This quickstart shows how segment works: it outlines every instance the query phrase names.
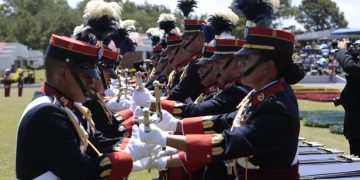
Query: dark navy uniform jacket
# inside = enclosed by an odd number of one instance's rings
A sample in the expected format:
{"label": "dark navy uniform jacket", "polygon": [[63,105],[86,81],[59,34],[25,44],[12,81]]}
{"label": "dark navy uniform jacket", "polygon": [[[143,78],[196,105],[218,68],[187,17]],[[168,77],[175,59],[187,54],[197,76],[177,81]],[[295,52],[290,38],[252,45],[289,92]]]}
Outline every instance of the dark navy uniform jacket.
{"label": "dark navy uniform jacket", "polygon": [[360,63],[356,62],[349,52],[345,49],[339,49],[335,55],[335,57],[345,72],[347,73],[346,78],[347,82],[341,94],[341,103],[345,110],[344,133],[347,139],[360,139],[360,113],[359,109],[360,105]]}
{"label": "dark navy uniform jacket", "polygon": [[[296,154],[298,145],[298,138],[300,125],[297,102],[293,93],[288,84],[278,81],[255,93],[253,93],[247,99],[249,102],[242,114],[245,119],[240,126],[234,113],[216,116],[211,119],[212,123],[206,123],[203,120],[204,128],[204,132],[209,131],[214,131],[218,134],[209,135],[187,136],[187,149],[204,148],[202,152],[204,155],[197,154],[193,155],[195,152],[186,152],[189,161],[196,161],[196,159],[208,159],[209,154],[204,152],[208,152],[212,154],[212,162],[205,172],[204,179],[223,179],[227,177],[223,161],[249,157],[249,163],[254,166],[261,168],[259,169],[248,169],[248,179],[262,179],[266,178],[275,179],[298,179],[299,177],[297,166]],[[240,175],[239,179],[244,179],[244,168],[237,163],[237,174]],[[204,143],[192,143],[197,138]],[[232,128],[228,129],[232,122]],[[207,143],[211,145],[203,147]],[[204,138],[210,136],[210,139]]]}
{"label": "dark navy uniform jacket", "polygon": [[[198,74],[199,65],[195,65],[197,61],[192,61],[188,66],[188,67],[185,78],[180,82],[176,83],[176,84],[171,90],[168,99],[176,101],[185,102],[186,99],[190,97],[194,102],[199,95],[200,95],[204,88],[204,87],[201,82],[201,80]],[[180,75],[176,75],[180,78],[181,72]]]}
{"label": "dark navy uniform jacket", "polygon": [[[33,179],[46,172],[50,171],[61,179],[95,179],[99,176],[100,170],[95,153],[88,147],[84,156],[80,149],[80,142],[77,134],[67,115],[59,101],[49,96],[45,96],[50,98],[51,103],[44,103],[36,106],[29,110],[23,117],[19,125],[17,137],[16,160],[16,175],[18,179]],[[97,148],[101,153],[111,152],[112,146],[117,143],[118,139],[111,139],[103,137],[101,133],[97,132],[95,134],[89,133],[89,139]],[[73,111],[87,130],[86,120],[82,119],[81,115],[77,111]],[[46,95],[41,92],[35,92],[34,99]]]}
{"label": "dark navy uniform jacket", "polygon": [[216,96],[213,98],[198,104],[186,104],[181,106],[175,107],[182,110],[180,114],[176,114],[174,113],[175,116],[178,116],[182,118],[188,117],[192,117],[208,115],[212,115],[228,113],[236,110],[236,107],[247,94],[249,93],[250,89],[249,87],[242,85],[233,85],[225,89]]}
{"label": "dark navy uniform jacket", "polygon": [[163,75],[160,74],[160,72],[156,72],[155,74],[155,78],[147,82],[145,86],[148,90],[154,90],[154,88],[153,84],[154,80],[160,81],[158,82],[161,84],[167,84],[168,80],[167,76]]}
{"label": "dark navy uniform jacket", "polygon": [[55,102],[54,104],[45,103],[35,107],[25,114],[20,123],[17,136],[16,163],[16,174],[18,179],[32,179],[48,171],[50,171],[63,179],[95,179],[98,175],[99,171],[96,160],[91,158],[88,156],[83,157],[79,147],[80,147],[80,143],[76,133],[66,113],[62,110],[59,102]]}
{"label": "dark navy uniform jacket", "polygon": [[89,99],[85,102],[82,104],[90,110],[92,114],[92,118],[95,124],[95,126],[97,130],[102,132],[105,137],[112,138],[117,138],[122,137],[123,134],[118,130],[120,124],[113,115],[113,113],[100,101],[102,101],[98,95],[94,95],[96,96],[90,99]]}

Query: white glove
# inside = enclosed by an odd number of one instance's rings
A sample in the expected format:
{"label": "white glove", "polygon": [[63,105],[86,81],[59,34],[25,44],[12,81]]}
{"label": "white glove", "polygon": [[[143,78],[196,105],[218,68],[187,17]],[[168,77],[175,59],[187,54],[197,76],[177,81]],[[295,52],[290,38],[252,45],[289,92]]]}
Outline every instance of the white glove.
{"label": "white glove", "polygon": [[167,157],[160,157],[158,158],[153,160],[151,166],[151,167],[156,169],[160,171],[163,170],[165,170],[167,165]]}
{"label": "white glove", "polygon": [[132,172],[136,171],[140,171],[145,169],[149,169],[153,168],[151,167],[153,163],[152,159],[151,157],[147,157],[145,158],[144,158],[140,160],[134,161],[133,164]]}
{"label": "white glove", "polygon": [[104,92],[105,96],[114,96],[117,94],[111,89],[106,89]]}
{"label": "white glove", "polygon": [[167,145],[165,149],[160,151],[157,155],[157,157],[161,157],[170,156],[178,153],[179,151],[179,150],[168,146]]}
{"label": "white glove", "polygon": [[139,133],[139,137],[143,143],[150,144],[160,145],[164,147],[166,146],[166,141],[168,134],[167,132],[163,131],[159,128],[153,124],[150,124],[149,127],[150,131],[148,132],[145,131],[145,127],[144,124],[140,124]]}
{"label": "white glove", "polygon": [[143,91],[133,91],[133,101],[138,105],[142,107],[145,107],[150,108],[151,102],[156,100],[155,99],[154,97],[153,97],[148,89],[144,88]]}
{"label": "white glove", "polygon": [[132,172],[137,171],[139,171],[147,169],[152,169],[154,168],[158,170],[164,170],[166,169],[167,161],[167,157],[162,157],[156,158],[149,157],[133,162],[133,165]]}
{"label": "white glove", "polygon": [[174,117],[172,117],[174,116],[165,110],[162,110],[162,119],[163,117],[162,121],[159,122],[154,125],[158,126],[161,129],[165,131],[169,131],[174,132],[176,130],[177,124],[179,120]]}
{"label": "white glove", "polygon": [[138,161],[136,160],[142,159],[146,157],[150,156],[150,155],[152,151],[155,147],[155,145],[150,144],[146,144],[140,141],[139,136],[139,128],[135,125],[133,125],[132,128],[132,134],[130,140],[127,145],[125,149],[125,152],[129,153],[131,156],[133,161]]}
{"label": "white glove", "polygon": [[[157,114],[154,114],[151,116],[150,117],[151,122],[156,122],[158,123],[153,123],[162,130],[164,131],[168,131],[173,132],[176,130],[177,124],[179,120],[174,117],[168,112],[166,110],[162,110],[162,116],[163,118],[161,122]],[[139,114],[135,115],[135,116],[140,123],[144,123],[143,120],[142,116],[142,112],[138,111],[139,109],[134,110],[139,112],[137,113]]]}
{"label": "white glove", "polygon": [[168,146],[167,145],[165,149],[162,148],[164,147],[157,145],[159,146],[156,146],[153,150],[151,154],[155,155],[156,158],[167,156],[170,156],[178,153],[180,151],[176,149]]}
{"label": "white glove", "polygon": [[141,107],[140,106],[136,106],[136,107],[133,113],[135,118],[137,119],[141,116],[143,116],[143,111]]}
{"label": "white glove", "polygon": [[133,113],[134,114],[136,110],[137,106],[137,104],[133,102],[132,103],[129,108]]}
{"label": "white glove", "polygon": [[113,98],[109,100],[106,104],[107,107],[113,112],[115,112],[122,111],[122,110],[130,108],[130,107],[132,103],[132,102],[128,100],[122,99],[118,102],[117,101],[117,97],[113,97]]}

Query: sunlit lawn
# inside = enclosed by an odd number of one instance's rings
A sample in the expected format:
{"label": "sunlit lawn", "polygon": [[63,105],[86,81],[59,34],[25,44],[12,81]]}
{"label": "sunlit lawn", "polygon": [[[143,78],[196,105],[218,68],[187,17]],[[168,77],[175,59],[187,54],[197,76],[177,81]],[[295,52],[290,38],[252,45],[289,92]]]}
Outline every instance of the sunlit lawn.
{"label": "sunlit lawn", "polygon": [[[4,98],[4,90],[0,89],[0,136],[0,178],[5,180],[10,179],[15,179],[15,165],[14,167],[15,157],[16,129],[17,129],[19,119],[23,110],[30,101],[33,93],[37,89],[33,88],[24,88],[24,97],[17,97],[17,89],[12,89],[12,96],[9,98]],[[348,149],[347,142],[343,136],[339,135],[331,134],[328,129],[325,129],[306,127],[301,126],[301,136],[306,138],[307,140],[320,142],[324,144],[328,147],[335,148],[345,151],[346,154],[348,154]],[[332,103],[321,103],[299,100],[299,105],[301,110],[342,110],[342,108],[334,108]],[[152,170],[150,174],[146,171],[134,173],[130,176],[130,179],[151,179],[157,176],[157,172]]]}

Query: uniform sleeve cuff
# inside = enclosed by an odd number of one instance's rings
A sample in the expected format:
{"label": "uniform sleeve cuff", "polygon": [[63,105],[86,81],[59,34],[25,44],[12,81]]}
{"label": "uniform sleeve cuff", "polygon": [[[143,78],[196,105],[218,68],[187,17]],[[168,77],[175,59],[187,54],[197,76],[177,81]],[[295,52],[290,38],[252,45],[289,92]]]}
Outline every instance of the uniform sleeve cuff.
{"label": "uniform sleeve cuff", "polygon": [[130,173],[132,169],[132,160],[131,155],[125,152],[113,152],[115,153],[110,153],[105,155],[110,159],[111,163],[111,173],[108,179],[110,180],[114,180],[123,179],[127,177]]}
{"label": "uniform sleeve cuff", "polygon": [[172,114],[173,114],[174,110],[174,108],[176,101],[168,100],[162,100],[161,103],[162,110],[163,109],[167,111]]}
{"label": "uniform sleeve cuff", "polygon": [[116,112],[116,114],[120,115],[122,119],[127,119],[133,116],[133,111],[132,113],[131,109],[126,109],[119,112]]}
{"label": "uniform sleeve cuff", "polygon": [[186,150],[187,160],[193,163],[206,163],[211,162],[212,156],[212,135],[186,135]]}
{"label": "uniform sleeve cuff", "polygon": [[201,116],[199,117],[186,118],[182,120],[183,128],[183,134],[204,134],[203,119],[202,121],[203,117]]}

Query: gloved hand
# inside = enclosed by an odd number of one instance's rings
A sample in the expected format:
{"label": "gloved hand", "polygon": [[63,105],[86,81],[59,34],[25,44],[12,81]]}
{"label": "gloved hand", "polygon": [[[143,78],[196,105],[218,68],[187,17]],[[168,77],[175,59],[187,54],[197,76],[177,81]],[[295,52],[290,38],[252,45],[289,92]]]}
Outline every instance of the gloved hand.
{"label": "gloved hand", "polygon": [[178,153],[180,151],[176,149],[168,146],[166,146],[166,148],[160,151],[157,155],[157,157],[161,157],[170,156]]}
{"label": "gloved hand", "polygon": [[144,88],[143,91],[133,91],[133,101],[138,105],[142,107],[147,107],[149,108],[152,101],[155,101],[155,98],[153,97],[148,89]]}
{"label": "gloved hand", "polygon": [[166,169],[167,161],[167,157],[161,157],[157,158],[153,157],[149,157],[133,162],[133,167],[132,171],[139,171],[147,169],[154,169],[154,168],[158,170],[164,170]]}
{"label": "gloved hand", "polygon": [[[166,110],[162,110],[162,121],[160,121],[160,119],[157,114],[153,114],[150,118],[151,122],[156,122],[158,123],[153,123],[157,126],[162,130],[165,131],[169,131],[173,132],[176,130],[177,124],[179,120],[174,117],[168,112]],[[142,115],[143,117],[142,110],[140,113],[140,108],[138,109],[134,110],[139,112],[135,115],[135,117],[140,123],[144,123],[143,120]]]}
{"label": "gloved hand", "polygon": [[113,112],[115,112],[122,111],[122,110],[130,108],[130,107],[132,103],[130,100],[122,99],[118,102],[117,101],[117,97],[113,97],[113,98],[109,100],[106,104],[107,107]]}
{"label": "gloved hand", "polygon": [[143,110],[140,106],[136,106],[136,107],[133,113],[134,115],[133,116],[137,119],[141,116],[143,116]]}
{"label": "gloved hand", "polygon": [[151,167],[156,169],[160,171],[163,170],[165,170],[167,166],[167,157],[160,157],[156,159],[153,159],[152,162]]}
{"label": "gloved hand", "polygon": [[166,156],[170,156],[178,153],[180,151],[176,149],[169,146],[166,146],[165,150],[163,146],[158,145],[152,150],[151,155],[152,153],[153,157],[157,158]]}
{"label": "gloved hand", "polygon": [[154,144],[146,144],[142,142],[141,141],[139,138],[139,130],[138,126],[134,125],[132,127],[132,134],[130,139],[125,149],[125,152],[127,152],[132,156],[132,160],[135,161],[142,159],[146,157],[150,156],[151,153],[155,146]]}
{"label": "gloved hand", "polygon": [[145,158],[144,158],[140,160],[134,161],[133,164],[132,172],[137,171],[139,171],[147,169],[151,169],[152,167],[151,168],[152,163],[152,159],[151,157],[147,157]]}
{"label": "gloved hand", "polygon": [[158,126],[161,129],[165,131],[169,131],[174,132],[176,130],[177,124],[179,120],[172,116],[172,114],[171,114],[167,111],[166,110],[162,110],[162,121],[159,122],[154,125]]}
{"label": "gloved hand", "polygon": [[134,114],[137,107],[137,104],[133,102],[132,103],[129,108],[133,113]]}
{"label": "gloved hand", "polygon": [[104,92],[105,96],[115,96],[116,95],[116,91],[115,93],[112,89],[106,89]]}
{"label": "gloved hand", "polygon": [[146,129],[144,125],[145,124],[140,124],[139,130],[139,137],[141,140],[143,142],[147,144],[162,145],[160,146],[165,147],[166,145],[166,141],[168,134],[167,132],[163,131],[159,128],[153,124],[150,124],[148,129],[151,131],[147,132],[144,130]]}

